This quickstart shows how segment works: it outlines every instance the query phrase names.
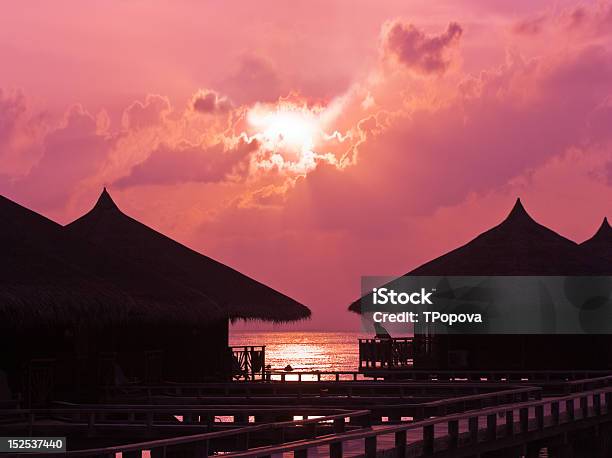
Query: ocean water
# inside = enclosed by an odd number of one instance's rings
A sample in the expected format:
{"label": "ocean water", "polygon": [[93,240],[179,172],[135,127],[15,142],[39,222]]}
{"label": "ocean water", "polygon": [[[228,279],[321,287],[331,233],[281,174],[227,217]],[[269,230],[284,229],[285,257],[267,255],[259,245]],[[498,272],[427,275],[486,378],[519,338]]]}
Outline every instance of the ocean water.
{"label": "ocean water", "polygon": [[230,346],[261,345],[266,345],[266,364],[270,364],[273,369],[283,370],[288,364],[295,370],[308,371],[312,370],[329,371],[353,371],[358,369],[358,339],[372,336],[357,332],[321,332],[313,331],[309,332],[257,331],[230,331]]}

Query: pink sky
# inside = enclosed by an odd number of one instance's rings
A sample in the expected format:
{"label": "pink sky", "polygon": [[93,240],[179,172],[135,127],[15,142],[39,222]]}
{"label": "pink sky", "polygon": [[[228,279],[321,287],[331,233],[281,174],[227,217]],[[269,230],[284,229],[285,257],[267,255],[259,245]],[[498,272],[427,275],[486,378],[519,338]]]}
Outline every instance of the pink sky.
{"label": "pink sky", "polygon": [[296,326],[301,329],[357,329],[359,320],[345,309],[359,295],[360,275],[398,275],[464,242],[503,219],[518,195],[535,219],[577,242],[592,236],[604,216],[612,217],[612,5],[608,3],[470,0],[466,2],[315,0],[304,2],[119,2],[14,2],[4,5],[0,23],[0,193],[65,224],[89,209],[105,184],[124,212],[186,244],[236,268],[312,307],[314,319]]}

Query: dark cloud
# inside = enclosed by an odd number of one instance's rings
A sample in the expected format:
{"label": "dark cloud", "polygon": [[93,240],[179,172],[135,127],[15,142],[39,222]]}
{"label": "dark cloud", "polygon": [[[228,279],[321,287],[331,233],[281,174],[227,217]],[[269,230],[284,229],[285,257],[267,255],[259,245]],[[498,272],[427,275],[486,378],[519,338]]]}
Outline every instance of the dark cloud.
{"label": "dark cloud", "polygon": [[206,146],[183,143],[174,147],[164,144],[155,149],[145,161],[133,167],[129,175],[115,182],[116,186],[125,188],[142,185],[170,185],[190,182],[213,183],[225,181],[232,175],[245,176],[247,172],[249,154],[256,150],[258,145],[255,141],[247,142],[243,141],[231,148],[227,148],[221,143],[210,146]]}
{"label": "dark cloud", "polygon": [[406,67],[423,74],[442,74],[447,70],[451,62],[447,55],[448,49],[456,45],[461,37],[463,31],[460,25],[454,22],[449,23],[446,31],[439,35],[429,36],[411,24],[396,21],[388,25],[384,38],[384,47],[386,52],[396,57]]}
{"label": "dark cloud", "polygon": [[220,113],[227,112],[231,107],[230,101],[226,98],[213,91],[207,90],[200,90],[193,96],[191,104],[193,110],[200,113],[208,113],[208,114],[220,112]]}

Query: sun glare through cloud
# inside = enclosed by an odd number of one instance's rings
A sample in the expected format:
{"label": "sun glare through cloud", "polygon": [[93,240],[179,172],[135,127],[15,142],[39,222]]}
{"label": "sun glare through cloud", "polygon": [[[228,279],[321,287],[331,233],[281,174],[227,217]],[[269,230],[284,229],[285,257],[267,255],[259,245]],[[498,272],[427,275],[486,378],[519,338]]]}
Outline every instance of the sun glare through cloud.
{"label": "sun glare through cloud", "polygon": [[337,163],[336,156],[331,152],[332,146],[330,141],[341,142],[347,137],[335,131],[331,135],[327,132],[336,116],[338,111],[333,103],[328,106],[315,105],[310,107],[306,104],[283,100],[273,104],[256,104],[247,111],[248,138],[258,140],[264,158],[259,157],[258,166],[265,169],[276,168],[300,174],[306,173],[316,168],[317,161],[321,160],[333,164]]}

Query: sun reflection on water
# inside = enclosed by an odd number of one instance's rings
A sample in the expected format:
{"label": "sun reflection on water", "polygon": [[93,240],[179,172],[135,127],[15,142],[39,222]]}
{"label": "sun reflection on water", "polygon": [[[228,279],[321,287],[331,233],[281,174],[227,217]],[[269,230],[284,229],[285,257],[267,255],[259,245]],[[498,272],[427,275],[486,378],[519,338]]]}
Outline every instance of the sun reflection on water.
{"label": "sun reflection on water", "polygon": [[266,345],[266,364],[270,364],[273,370],[282,370],[289,364],[294,371],[353,371],[358,369],[358,338],[369,337],[359,332],[297,332],[231,331],[230,336],[230,345]]}

